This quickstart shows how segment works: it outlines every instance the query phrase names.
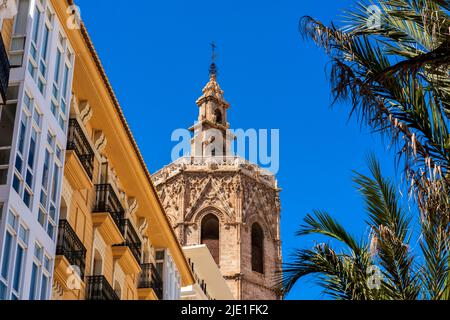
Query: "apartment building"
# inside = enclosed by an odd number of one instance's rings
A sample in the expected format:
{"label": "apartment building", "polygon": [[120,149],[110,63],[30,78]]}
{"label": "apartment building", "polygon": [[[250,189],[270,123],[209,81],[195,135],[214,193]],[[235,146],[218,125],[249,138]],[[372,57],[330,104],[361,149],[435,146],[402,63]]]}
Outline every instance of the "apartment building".
{"label": "apartment building", "polygon": [[3,48],[0,52],[0,91],[2,99],[0,109],[0,299],[13,300],[81,299],[100,300],[135,300],[180,299],[181,288],[195,284],[196,280],[164,212],[148,171],[84,25],[79,23],[71,0],[7,0],[1,10],[1,31]]}

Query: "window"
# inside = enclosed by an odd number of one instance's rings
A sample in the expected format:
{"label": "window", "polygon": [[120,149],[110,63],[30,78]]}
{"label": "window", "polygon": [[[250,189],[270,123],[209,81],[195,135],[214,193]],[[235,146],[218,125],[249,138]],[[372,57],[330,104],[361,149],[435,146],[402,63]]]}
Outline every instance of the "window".
{"label": "window", "polygon": [[13,184],[13,188],[16,192],[16,193],[20,195],[21,192],[21,188],[22,182],[20,178],[17,174],[14,175]]}
{"label": "window", "polygon": [[219,255],[220,251],[219,244],[220,244],[219,239],[219,221],[217,217],[213,214],[209,214],[203,218],[201,226],[201,243],[206,245],[211,253],[216,263],[219,264]]}
{"label": "window", "polygon": [[52,90],[52,100],[51,105],[52,112],[59,124],[62,130],[65,131],[67,126],[67,120],[68,116],[67,111],[67,103],[70,99],[70,91],[72,75],[73,55],[68,42],[62,34],[59,34],[56,51],[56,56],[55,69]]}
{"label": "window", "polygon": [[25,44],[25,40],[27,25],[27,21],[29,9],[30,0],[18,0],[18,11],[15,19],[12,37],[11,42],[11,48],[9,56],[10,60],[10,64],[13,68],[22,66],[24,53]]}
{"label": "window", "polygon": [[6,300],[7,288],[5,284],[1,282],[0,283],[0,300]]}
{"label": "window", "polygon": [[29,152],[28,161],[28,165],[32,170],[34,166],[35,155],[37,139],[38,134],[37,133],[36,129],[33,129],[32,132],[31,136]]}
{"label": "window", "polygon": [[[7,183],[8,171],[10,159],[12,143],[14,129],[14,125],[17,105],[8,101],[8,105],[0,105],[0,126],[1,130],[0,139],[0,185],[4,185]],[[17,97],[10,97],[11,90],[9,89],[8,99],[11,100],[11,98],[15,99]]]}
{"label": "window", "polygon": [[[19,300],[21,297],[24,272],[24,268],[28,238],[28,229],[20,222],[18,217],[14,213],[10,211],[8,215],[8,220],[5,238],[4,249],[4,256],[1,268],[0,286],[4,287],[1,299]],[[9,297],[8,290],[8,284],[11,284],[11,293]]]}
{"label": "window", "polygon": [[23,112],[22,117],[22,121],[21,121],[19,137],[18,148],[19,153],[23,155],[25,143],[25,138],[27,126],[28,118]]}
{"label": "window", "polygon": [[51,269],[51,261],[49,257],[44,253],[43,247],[38,244],[35,244],[34,260],[32,265],[31,280],[30,287],[29,300],[46,300],[49,296],[51,276],[50,277]]}
{"label": "window", "polygon": [[8,232],[7,231],[5,238],[3,252],[3,260],[1,272],[1,276],[6,280],[8,279],[9,271],[11,256],[12,242],[12,238],[13,236]]}
{"label": "window", "polygon": [[13,182],[14,189],[22,199],[25,204],[30,208],[31,208],[34,193],[33,194],[36,154],[40,128],[40,114],[34,106],[33,100],[29,94],[25,92],[23,100],[24,109],[21,114],[21,118],[15,163],[15,168]]}
{"label": "window", "polygon": [[48,131],[47,138],[47,144],[45,152],[45,156],[43,170],[40,199],[40,208],[38,212],[38,220],[41,225],[46,231],[49,236],[52,240],[56,240],[56,234],[58,215],[59,213],[58,208],[60,200],[59,197],[61,187],[62,165],[62,149],[56,143],[56,137]]}
{"label": "window", "polygon": [[54,13],[50,6],[49,1],[41,2],[43,1],[37,1],[34,8],[32,27],[32,32],[30,50],[30,57],[28,63],[28,69],[29,73],[34,80],[39,90],[43,96],[46,96],[47,90],[46,91],[49,76],[48,73],[48,61],[52,47],[52,33],[54,29]]}
{"label": "window", "polygon": [[38,272],[39,272],[38,268],[40,268],[35,264],[37,263],[33,263],[31,277],[30,291],[29,300],[35,300],[36,298],[36,292],[38,284]]}
{"label": "window", "polygon": [[[50,154],[48,150],[46,150],[45,154],[45,158],[43,170],[42,186],[44,190],[47,190],[48,188],[48,184],[50,165]],[[41,204],[45,207],[46,205],[45,201],[44,203]]]}
{"label": "window", "polygon": [[93,265],[93,269],[92,274],[96,276],[103,275],[103,260],[101,255],[98,250],[95,250]]}
{"label": "window", "polygon": [[42,300],[46,300],[46,299],[48,292],[49,278],[48,274],[44,273],[43,272],[42,279],[41,292],[40,299]]}
{"label": "window", "polygon": [[29,232],[27,228],[21,224],[20,224],[18,232],[17,242],[17,246],[15,262],[13,281],[13,286],[12,286],[14,298],[20,299],[21,288],[23,279],[23,274],[25,255],[27,247],[28,240],[28,236]]}
{"label": "window", "polygon": [[259,224],[255,223],[252,227],[251,234],[251,245],[252,261],[252,271],[257,272],[263,274],[264,272],[264,234],[262,229]]}

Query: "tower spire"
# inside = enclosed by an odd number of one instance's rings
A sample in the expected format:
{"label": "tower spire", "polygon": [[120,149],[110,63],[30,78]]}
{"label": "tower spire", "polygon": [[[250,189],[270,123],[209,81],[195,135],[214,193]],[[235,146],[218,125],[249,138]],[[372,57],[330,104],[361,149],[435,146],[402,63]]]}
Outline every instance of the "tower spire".
{"label": "tower spire", "polygon": [[217,74],[217,66],[215,62],[216,62],[217,54],[216,52],[217,46],[214,41],[210,44],[211,46],[212,52],[211,63],[209,71],[210,77],[215,77]]}
{"label": "tower spire", "polygon": [[216,44],[212,41],[211,46],[212,50],[211,63],[209,71],[210,77],[209,81],[203,89],[203,94],[196,102],[199,108],[198,122],[189,129],[195,134],[191,146],[191,155],[196,157],[223,156],[231,155],[231,141],[234,137],[228,130],[230,125],[227,121],[227,110],[231,107],[224,97],[224,92],[218,83],[216,77],[217,73],[216,58],[217,60]]}

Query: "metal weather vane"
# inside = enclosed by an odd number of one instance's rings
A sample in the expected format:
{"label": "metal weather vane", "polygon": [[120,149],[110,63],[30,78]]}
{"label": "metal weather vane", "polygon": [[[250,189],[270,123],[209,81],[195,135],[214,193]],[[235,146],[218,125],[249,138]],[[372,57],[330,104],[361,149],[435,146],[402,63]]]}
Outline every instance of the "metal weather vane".
{"label": "metal weather vane", "polygon": [[217,46],[214,41],[209,45],[211,45],[212,53],[211,59],[212,61],[209,71],[210,75],[216,75],[217,73],[217,68],[216,63],[215,63],[217,58],[217,54],[216,52]]}

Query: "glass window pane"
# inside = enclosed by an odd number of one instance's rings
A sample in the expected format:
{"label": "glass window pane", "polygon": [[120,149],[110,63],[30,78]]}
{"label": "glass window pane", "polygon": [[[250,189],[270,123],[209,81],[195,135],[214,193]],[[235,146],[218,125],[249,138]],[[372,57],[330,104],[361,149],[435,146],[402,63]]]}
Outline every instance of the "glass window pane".
{"label": "glass window pane", "polygon": [[21,183],[19,177],[18,179],[17,175],[14,175],[13,186],[14,190],[19,194],[20,194]]}
{"label": "glass window pane", "polygon": [[43,173],[42,185],[45,191],[46,190],[47,192],[48,187],[48,183],[50,164],[50,155],[47,149],[45,155],[45,160],[44,164]]}
{"label": "glass window pane", "polygon": [[40,126],[41,124],[41,117],[42,117],[40,113],[35,109],[33,116],[34,119],[37,125]]}
{"label": "glass window pane", "polygon": [[8,279],[10,260],[11,251],[12,243],[12,236],[8,231],[6,234],[4,247],[3,254],[3,260],[1,273],[2,277],[6,280]]}
{"label": "glass window pane", "polygon": [[[60,50],[57,50],[57,55],[56,59],[55,72],[54,79],[55,83],[59,84],[59,76],[61,61],[62,54],[61,54]],[[57,98],[57,96],[54,97]]]}
{"label": "glass window pane", "polygon": [[46,216],[44,212],[43,213],[42,209],[39,209],[38,217],[38,221],[42,227],[44,227],[46,222]]}
{"label": "glass window pane", "polygon": [[31,208],[32,196],[30,192],[26,189],[24,191],[23,200],[26,206],[30,208]]}
{"label": "glass window pane", "polygon": [[14,272],[13,289],[18,292],[19,292],[21,280],[22,271],[24,254],[24,249],[20,246],[18,246],[16,256],[16,263]]}
{"label": "glass window pane", "polygon": [[30,188],[31,190],[33,187],[33,175],[31,171],[29,170],[27,170],[26,181],[27,184]]}
{"label": "glass window pane", "polygon": [[28,166],[32,169],[34,168],[35,156],[36,149],[37,133],[35,129],[33,128],[32,134],[30,142],[29,154],[28,161]]}
{"label": "glass window pane", "polygon": [[28,16],[29,6],[29,0],[25,0],[23,1],[19,1],[18,4],[18,9],[15,26],[14,27],[14,33],[16,34],[25,35],[26,33],[27,20]]}
{"label": "glass window pane", "polygon": [[15,164],[15,167],[20,174],[22,171],[23,165],[23,161],[20,155],[18,153],[17,156]]}
{"label": "glass window pane", "polygon": [[33,263],[31,276],[31,280],[30,291],[29,300],[34,300],[36,299],[36,295],[38,271],[38,267],[37,265]]}
{"label": "glass window pane", "polygon": [[48,236],[53,240],[54,240],[55,234],[55,228],[50,222],[48,223],[47,232]]}
{"label": "glass window pane", "polygon": [[44,268],[48,271],[50,271],[50,260],[46,255],[44,258]]}
{"label": "glass window pane", "polygon": [[4,283],[0,281],[0,300],[6,300],[7,287],[3,284]]}
{"label": "glass window pane", "polygon": [[16,229],[17,221],[17,216],[15,215],[10,211],[10,212],[8,216],[8,224],[14,229]]}
{"label": "glass window pane", "polygon": [[43,248],[36,244],[35,247],[35,254],[34,252],[36,259],[37,257],[39,261],[42,261],[43,253]]}
{"label": "glass window pane", "polygon": [[[49,37],[50,31],[47,25],[45,25],[44,32],[44,36],[42,46],[42,57],[45,61],[47,57],[47,51],[48,47]],[[44,76],[46,75],[44,74],[43,74]]]}
{"label": "glass window pane", "polygon": [[57,199],[56,200],[57,195],[59,180],[59,169],[58,165],[55,164],[54,169],[52,185],[52,200],[55,204]]}
{"label": "glass window pane", "polygon": [[18,150],[22,155],[24,151],[25,142],[25,138],[27,123],[27,119],[26,115],[22,113],[22,119],[20,129],[19,139],[18,144]]}
{"label": "glass window pane", "polygon": [[36,6],[33,19],[33,40],[36,45],[37,43],[39,33],[39,29],[40,17],[41,15],[39,10]]}
{"label": "glass window pane", "polygon": [[31,99],[27,93],[25,93],[24,96],[24,103],[28,110],[31,111],[32,111],[31,100]]}
{"label": "glass window pane", "polygon": [[20,225],[19,234],[19,239],[21,239],[26,245],[28,238],[28,231],[24,226]]}
{"label": "glass window pane", "polygon": [[65,98],[67,96],[68,92],[67,93],[68,87],[69,67],[66,65],[65,64],[64,72],[63,89],[62,94]]}
{"label": "glass window pane", "polygon": [[46,300],[47,298],[48,285],[49,279],[46,275],[45,275],[42,276],[41,292],[40,299],[42,300]]}

